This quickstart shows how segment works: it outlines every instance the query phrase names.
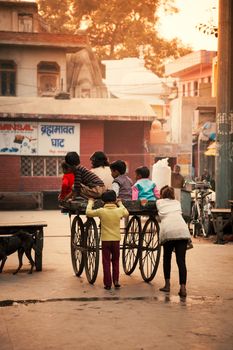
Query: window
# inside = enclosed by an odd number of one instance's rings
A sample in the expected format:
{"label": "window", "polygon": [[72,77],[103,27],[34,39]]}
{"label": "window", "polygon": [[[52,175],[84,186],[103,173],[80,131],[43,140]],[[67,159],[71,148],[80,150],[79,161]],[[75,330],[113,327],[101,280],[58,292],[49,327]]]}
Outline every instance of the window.
{"label": "window", "polygon": [[16,66],[14,62],[12,61],[0,61],[0,95],[3,96],[15,96],[16,94]]}
{"label": "window", "polygon": [[185,84],[183,84],[182,87],[182,96],[185,97],[185,92],[186,94],[185,88]]}
{"label": "window", "polygon": [[53,176],[57,177],[62,175],[63,174],[61,165],[65,158],[61,157],[43,157],[39,156],[35,157],[29,156],[22,156],[21,159],[21,176],[35,176],[46,177]]}
{"label": "window", "polygon": [[57,91],[59,90],[59,77],[60,69],[56,62],[40,62],[38,65],[37,69],[38,73],[38,95],[41,96],[54,96]]}
{"label": "window", "polygon": [[191,94],[191,83],[189,81],[188,86],[188,95],[190,98]]}
{"label": "window", "polygon": [[198,81],[194,81],[193,88],[194,92],[194,96],[198,96]]}
{"label": "window", "polygon": [[18,28],[19,32],[32,32],[33,30],[33,18],[32,14],[18,14]]}

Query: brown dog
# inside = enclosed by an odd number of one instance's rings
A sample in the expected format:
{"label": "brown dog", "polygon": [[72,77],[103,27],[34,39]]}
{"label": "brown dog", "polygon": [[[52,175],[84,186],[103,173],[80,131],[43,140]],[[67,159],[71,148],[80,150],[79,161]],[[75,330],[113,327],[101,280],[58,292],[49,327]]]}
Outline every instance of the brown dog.
{"label": "brown dog", "polygon": [[21,230],[9,237],[0,237],[0,259],[1,263],[0,270],[0,274],[2,271],[8,256],[16,252],[17,251],[18,253],[19,265],[17,269],[13,274],[16,274],[21,268],[23,264],[23,256],[24,252],[25,254],[29,260],[31,267],[28,273],[30,273],[31,274],[35,265],[34,261],[31,255],[32,247],[35,251],[35,241],[32,234],[22,230]]}

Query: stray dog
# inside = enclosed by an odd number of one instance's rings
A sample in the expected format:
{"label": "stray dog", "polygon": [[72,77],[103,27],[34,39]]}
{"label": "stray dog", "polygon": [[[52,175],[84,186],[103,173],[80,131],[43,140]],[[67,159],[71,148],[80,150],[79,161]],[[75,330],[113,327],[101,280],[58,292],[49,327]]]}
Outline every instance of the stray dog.
{"label": "stray dog", "polygon": [[33,235],[25,231],[21,230],[15,234],[9,237],[0,237],[0,259],[1,263],[0,268],[0,274],[2,271],[8,256],[16,252],[17,251],[18,253],[19,265],[17,269],[13,274],[17,274],[18,272],[21,268],[23,264],[23,256],[24,252],[25,254],[29,260],[31,267],[28,273],[31,274],[35,265],[35,263],[31,255],[32,247],[35,251],[36,247],[35,246],[35,241]]}

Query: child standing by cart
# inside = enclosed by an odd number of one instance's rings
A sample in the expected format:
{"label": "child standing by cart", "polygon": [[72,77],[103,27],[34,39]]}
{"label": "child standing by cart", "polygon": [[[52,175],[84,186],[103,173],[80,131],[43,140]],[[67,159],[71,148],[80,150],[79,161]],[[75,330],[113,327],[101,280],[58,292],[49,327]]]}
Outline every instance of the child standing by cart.
{"label": "child standing by cart", "polygon": [[[86,211],[86,215],[90,217],[99,217],[101,224],[102,257],[103,269],[103,277],[104,287],[106,290],[110,290],[113,283],[116,288],[120,288],[119,279],[119,268],[120,246],[120,241],[121,237],[120,230],[120,222],[122,217],[128,217],[129,213],[120,200],[116,201],[116,194],[114,190],[109,190],[102,194],[101,198],[104,203],[104,207],[97,209],[96,210],[92,209],[94,203],[94,199],[89,199]],[[112,263],[112,274],[111,271],[111,261]]]}
{"label": "child standing by cart", "polygon": [[158,211],[159,216],[161,220],[160,229],[160,244],[163,245],[163,249],[164,253],[163,258],[163,269],[165,282],[165,286],[159,289],[164,292],[170,292],[170,285],[171,263],[173,249],[175,251],[176,259],[177,264],[179,272],[179,279],[180,289],[178,294],[182,297],[186,297],[187,294],[186,289],[186,284],[187,274],[186,263],[185,259],[188,241],[191,239],[190,233],[188,227],[183,218],[182,215],[181,205],[179,201],[175,199],[175,194],[173,188],[168,186],[163,186],[160,191],[161,198],[156,203]]}

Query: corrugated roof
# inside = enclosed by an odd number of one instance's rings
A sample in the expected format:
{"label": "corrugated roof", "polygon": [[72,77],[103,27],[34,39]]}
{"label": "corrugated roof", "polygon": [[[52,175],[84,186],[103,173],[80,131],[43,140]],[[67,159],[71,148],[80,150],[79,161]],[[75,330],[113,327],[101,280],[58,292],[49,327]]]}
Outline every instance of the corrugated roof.
{"label": "corrugated roof", "polygon": [[152,121],[156,118],[156,114],[150,106],[145,101],[139,100],[134,100],[106,98],[98,98],[94,99],[90,98],[85,99],[75,98],[67,100],[61,100],[45,97],[0,97],[0,118],[6,118],[8,117],[15,118],[19,117],[24,118],[34,117],[48,119],[46,118],[63,119],[76,119],[121,120],[143,120]]}

